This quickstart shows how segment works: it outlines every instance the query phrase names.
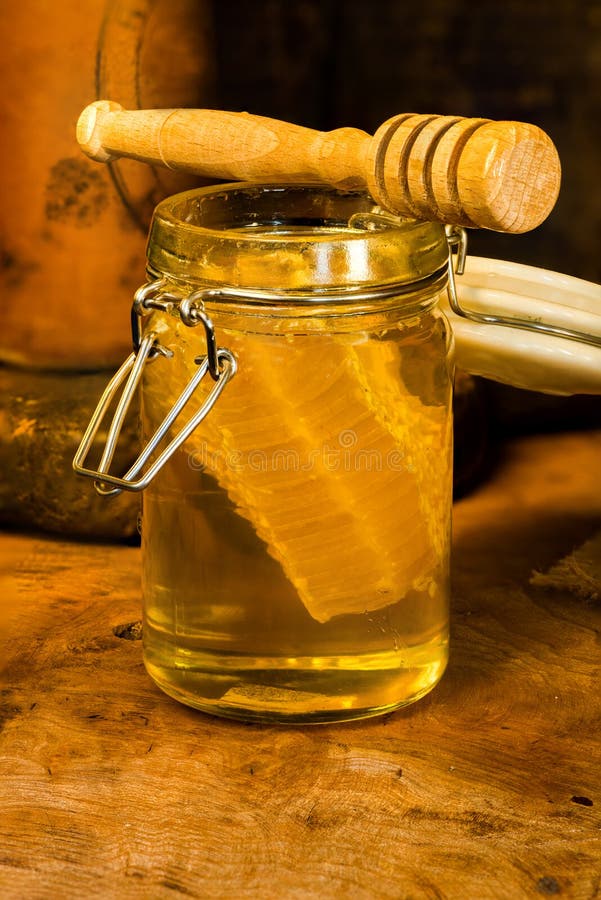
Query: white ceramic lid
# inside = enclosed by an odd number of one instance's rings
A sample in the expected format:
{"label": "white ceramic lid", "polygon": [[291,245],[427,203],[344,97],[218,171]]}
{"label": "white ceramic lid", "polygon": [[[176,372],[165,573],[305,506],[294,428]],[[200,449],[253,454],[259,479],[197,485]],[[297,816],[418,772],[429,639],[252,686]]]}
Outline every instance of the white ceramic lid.
{"label": "white ceramic lid", "polygon": [[502,325],[477,323],[456,315],[444,300],[442,306],[452,325],[455,337],[457,365],[469,372],[519,387],[555,394],[601,394],[601,286],[576,278],[551,271],[505,261],[468,256],[464,275],[456,277],[457,293],[462,308],[482,314],[516,317],[582,332],[599,340],[599,346],[565,338]]}

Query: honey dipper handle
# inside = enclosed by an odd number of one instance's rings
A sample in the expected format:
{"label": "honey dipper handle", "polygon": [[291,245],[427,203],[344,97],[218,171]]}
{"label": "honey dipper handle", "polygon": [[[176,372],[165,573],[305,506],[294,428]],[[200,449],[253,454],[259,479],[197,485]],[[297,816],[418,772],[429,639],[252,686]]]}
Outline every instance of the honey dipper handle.
{"label": "honey dipper handle", "polygon": [[112,101],[97,101],[82,111],[76,133],[82,149],[94,159],[105,162],[123,156],[215,178],[303,184],[327,184],[346,189],[368,189],[378,204],[395,213],[452,224],[518,233],[537,227],[552,210],[559,190],[560,166],[556,149],[548,136],[534,125],[444,116],[403,114],[385,122],[373,138],[360,130],[345,127],[326,133],[267,118],[240,113],[187,109],[127,111]]}
{"label": "honey dipper handle", "polygon": [[326,133],[268,118],[241,113],[201,109],[125,110],[118,104],[110,101],[97,101],[84,109],[77,124],[77,139],[84,153],[99,161],[106,162],[122,156],[210,177],[267,182],[329,184],[342,188],[365,189],[366,185],[358,160],[370,141],[370,136],[358,129],[346,128]]}

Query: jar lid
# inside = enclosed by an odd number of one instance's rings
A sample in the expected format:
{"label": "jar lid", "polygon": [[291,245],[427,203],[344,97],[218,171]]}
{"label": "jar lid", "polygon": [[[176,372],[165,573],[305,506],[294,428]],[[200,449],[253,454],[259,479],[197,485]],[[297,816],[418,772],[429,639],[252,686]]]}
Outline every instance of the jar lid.
{"label": "jar lid", "polygon": [[[443,294],[440,302],[454,332],[457,365],[471,373],[530,390],[563,395],[582,393],[601,395],[601,286],[572,276],[503,260],[481,258],[468,255],[465,272],[456,278],[456,288],[465,316],[456,315]],[[473,312],[482,318],[474,322]]]}
{"label": "jar lid", "polygon": [[155,209],[148,245],[148,266],[153,273],[195,283],[291,293],[314,292],[339,294],[371,286],[410,285],[443,273],[448,262],[448,248],[443,225],[396,217],[380,209],[368,194],[314,186],[233,183],[192,190],[166,198]]}

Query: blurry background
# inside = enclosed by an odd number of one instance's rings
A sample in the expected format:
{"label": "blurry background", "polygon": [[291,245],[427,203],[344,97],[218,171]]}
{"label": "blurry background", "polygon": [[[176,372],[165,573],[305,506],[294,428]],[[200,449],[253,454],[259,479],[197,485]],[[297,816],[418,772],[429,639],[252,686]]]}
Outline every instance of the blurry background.
{"label": "blurry background", "polygon": [[[121,519],[101,502],[94,513],[81,506],[82,485],[69,474],[73,444],[110,369],[127,353],[129,308],[133,289],[144,281],[144,242],[152,208],[160,198],[191,183],[127,160],[102,167],[83,158],[75,144],[74,129],[79,112],[91,100],[106,96],[128,107],[201,106],[250,111],[321,129],[355,126],[373,133],[386,118],[403,111],[531,121],[546,130],[557,145],[564,169],[559,202],[548,220],[532,233],[518,237],[471,231],[470,251],[553,269],[601,283],[601,194],[597,185],[601,163],[601,0],[503,0],[428,0],[420,4],[394,0],[91,0],[49,4],[44,0],[4,0],[0,8],[0,76],[4,89],[0,104],[0,317],[0,376],[4,399],[0,401],[0,465],[9,476],[0,487],[0,521],[108,536],[133,532],[132,499],[125,499]],[[465,486],[473,482],[504,436],[515,431],[601,427],[601,399],[588,397],[555,398],[478,381],[462,392],[467,398],[458,441],[458,466],[465,468]]]}
{"label": "blurry background", "polygon": [[552,4],[540,0],[492,2],[488,0],[427,0],[422,4],[391,0],[366,3],[359,0],[218,0],[213,4],[216,68],[215,99],[220,106],[286,118],[324,130],[351,124],[373,133],[385,119],[400,112],[432,113],[530,121],[548,131],[558,147],[564,170],[561,197],[550,219],[540,228],[522,237],[472,233],[473,251],[554,268],[594,281],[601,281],[601,196],[598,187],[601,158],[601,3],[594,0],[557,0]]}
{"label": "blurry background", "polygon": [[[323,129],[352,125],[373,133],[386,118],[401,112],[430,113],[531,121],[547,131],[557,145],[563,168],[562,190],[554,211],[543,225],[527,235],[511,236],[481,231],[470,231],[470,250],[477,255],[498,257],[558,271],[601,283],[601,3],[596,0],[521,0],[478,0],[426,0],[422,3],[385,0],[369,3],[358,0],[260,0],[217,0],[213,5],[216,46],[216,103],[223,108],[243,109]],[[496,407],[495,420],[502,431],[601,425],[601,402],[590,398],[558,399],[490,384],[489,394]]]}

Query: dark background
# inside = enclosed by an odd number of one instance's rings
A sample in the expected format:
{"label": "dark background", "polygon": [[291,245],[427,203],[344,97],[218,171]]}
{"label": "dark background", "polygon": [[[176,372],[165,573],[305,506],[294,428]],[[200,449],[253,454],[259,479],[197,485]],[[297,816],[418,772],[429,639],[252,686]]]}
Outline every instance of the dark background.
{"label": "dark background", "polygon": [[[250,111],[325,130],[351,125],[373,133],[384,120],[400,112],[448,114],[534,122],[548,132],[558,147],[563,169],[562,189],[555,209],[543,225],[527,235],[512,236],[480,231],[470,231],[470,250],[480,256],[494,256],[560,271],[601,283],[601,195],[598,184],[601,171],[601,2],[579,0],[507,0],[503,2],[446,0],[412,3],[393,0],[214,0],[215,70],[215,104],[221,108]],[[597,398],[560,399],[494,386],[489,392],[501,430],[601,426],[601,406]]]}
{"label": "dark background", "polygon": [[564,169],[561,197],[548,222],[528,235],[516,237],[481,233],[472,235],[473,251],[557,269],[590,280],[601,281],[601,200],[598,184],[601,167],[601,3],[588,0],[473,2],[466,0],[431,0],[422,4],[391,0],[214,0],[217,101],[226,109],[242,109],[323,129],[352,125],[373,133],[386,118],[401,112],[432,113],[530,121],[545,129],[557,144]]}

